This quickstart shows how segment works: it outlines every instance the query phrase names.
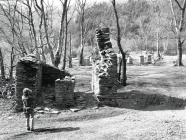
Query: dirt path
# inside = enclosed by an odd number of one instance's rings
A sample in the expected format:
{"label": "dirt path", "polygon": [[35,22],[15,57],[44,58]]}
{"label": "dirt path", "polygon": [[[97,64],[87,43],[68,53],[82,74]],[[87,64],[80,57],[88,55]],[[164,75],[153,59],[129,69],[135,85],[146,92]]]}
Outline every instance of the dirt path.
{"label": "dirt path", "polygon": [[[186,139],[186,128],[185,124],[186,120],[186,111],[184,110],[150,111],[141,111],[121,109],[127,111],[121,115],[105,118],[89,120],[81,121],[60,121],[60,119],[53,119],[49,121],[45,119],[36,119],[37,124],[36,132],[28,132],[24,130],[25,129],[20,127],[24,123],[18,124],[14,123],[11,127],[16,127],[10,132],[4,133],[4,137],[0,132],[0,138],[5,139],[7,134],[9,139],[20,140],[31,140],[35,139],[42,140],[62,140],[71,139],[75,140],[80,139],[85,140],[90,139],[95,140],[93,139],[99,140],[98,139],[102,140],[120,139],[118,140],[125,139],[141,139],[141,140],[170,139],[174,140],[181,139]],[[19,127],[19,131],[15,129]]]}

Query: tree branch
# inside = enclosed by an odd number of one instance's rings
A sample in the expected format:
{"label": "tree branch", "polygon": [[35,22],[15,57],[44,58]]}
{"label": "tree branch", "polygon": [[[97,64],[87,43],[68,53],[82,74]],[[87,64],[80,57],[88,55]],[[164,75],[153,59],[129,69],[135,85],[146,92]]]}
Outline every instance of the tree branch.
{"label": "tree branch", "polygon": [[170,0],[171,10],[171,11],[173,15],[173,21],[175,25],[176,32],[178,32],[178,26],[176,20],[175,12],[174,12],[172,0]]}
{"label": "tree branch", "polygon": [[179,4],[178,0],[175,0],[175,1],[181,10],[184,8],[182,6],[181,8],[180,2]]}

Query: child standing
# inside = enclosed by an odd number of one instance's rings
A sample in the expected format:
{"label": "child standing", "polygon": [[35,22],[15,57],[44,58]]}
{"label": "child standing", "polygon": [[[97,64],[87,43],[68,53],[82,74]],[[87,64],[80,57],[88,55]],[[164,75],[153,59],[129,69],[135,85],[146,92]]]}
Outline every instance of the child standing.
{"label": "child standing", "polygon": [[28,88],[24,88],[23,91],[22,102],[23,100],[23,109],[25,116],[27,120],[26,122],[27,124],[27,130],[33,131],[34,129],[34,106],[35,108],[34,103],[34,98],[32,94],[32,90],[31,90]]}

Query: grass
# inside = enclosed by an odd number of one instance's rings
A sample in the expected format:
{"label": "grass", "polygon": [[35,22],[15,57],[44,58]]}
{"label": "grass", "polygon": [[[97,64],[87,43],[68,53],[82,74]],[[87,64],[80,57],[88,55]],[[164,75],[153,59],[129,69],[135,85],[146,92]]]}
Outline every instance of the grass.
{"label": "grass", "polygon": [[[163,99],[163,104],[149,104],[143,108],[131,108],[137,100],[143,102],[142,97],[151,95],[164,98],[165,97],[175,97],[175,99],[170,102],[185,100],[186,94],[186,67],[160,66],[128,66],[127,71],[128,81],[127,79],[128,85],[125,87],[121,87],[118,91],[118,96],[123,98],[118,99],[119,107],[110,107],[106,106],[98,109],[93,109],[96,105],[95,99],[93,98],[90,90],[91,72],[91,67],[76,67],[68,70],[76,76],[76,85],[75,92],[79,92],[83,97],[86,102],[85,109],[78,112],[72,112],[68,110],[61,110],[61,114],[36,114],[35,118],[36,126],[35,124],[36,132],[26,132],[24,115],[20,113],[15,114],[11,112],[11,109],[13,102],[9,100],[0,99],[0,139],[25,140],[32,140],[34,139],[41,140],[82,139],[99,139],[103,140],[116,139],[186,139],[186,129],[185,125],[186,119],[186,114],[183,107],[172,108],[170,104],[164,104],[165,102]],[[154,101],[155,97],[151,99]]]}

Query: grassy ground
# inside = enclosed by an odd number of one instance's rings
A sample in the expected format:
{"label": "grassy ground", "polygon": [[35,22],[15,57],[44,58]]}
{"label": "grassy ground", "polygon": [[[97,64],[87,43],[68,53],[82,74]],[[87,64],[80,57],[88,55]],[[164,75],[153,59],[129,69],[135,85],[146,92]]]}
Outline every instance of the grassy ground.
{"label": "grassy ground", "polygon": [[[77,78],[75,91],[83,93],[86,101],[86,108],[78,112],[72,112],[68,110],[62,110],[60,114],[36,114],[35,119],[35,132],[26,132],[24,116],[22,113],[15,114],[10,111],[12,103],[10,100],[6,100],[0,99],[0,140],[8,139],[15,140],[68,140],[74,140],[79,139],[84,140],[90,139],[117,140],[124,139],[155,140],[163,139],[167,140],[186,139],[186,112],[184,108],[172,107],[167,104],[149,105],[144,108],[137,109],[131,108],[133,101],[137,98],[130,98],[123,105],[122,103],[126,100],[120,100],[120,107],[108,107],[106,106],[98,109],[94,109],[95,101],[90,90],[91,72],[91,67],[76,67],[68,70]],[[165,97],[173,96],[177,99],[185,100],[186,94],[186,67],[181,67],[181,68],[169,66],[131,66],[127,67],[128,83],[127,87],[122,87],[118,90],[118,94],[131,93],[131,95],[138,94],[150,95],[154,94]]]}

